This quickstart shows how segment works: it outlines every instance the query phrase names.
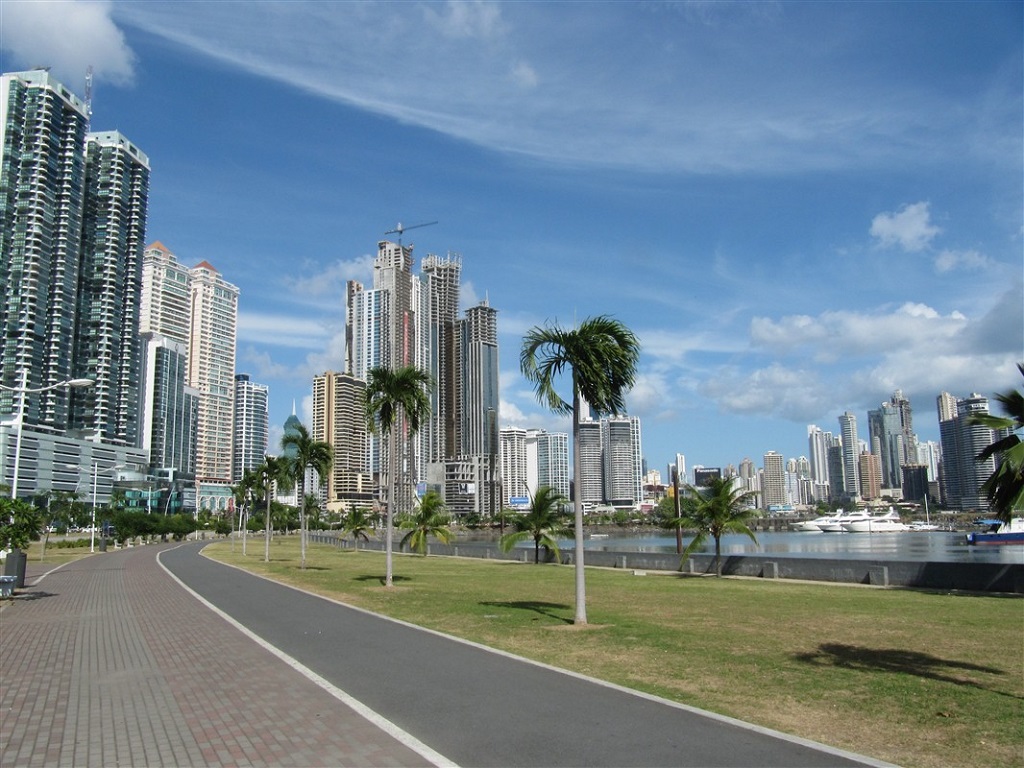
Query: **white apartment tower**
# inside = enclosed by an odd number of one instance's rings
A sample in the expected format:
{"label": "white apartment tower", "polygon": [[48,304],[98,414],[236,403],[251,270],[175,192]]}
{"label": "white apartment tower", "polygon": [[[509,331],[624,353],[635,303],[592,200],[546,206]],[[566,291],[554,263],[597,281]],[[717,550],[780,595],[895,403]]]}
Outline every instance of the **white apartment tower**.
{"label": "white apartment tower", "polygon": [[603,452],[604,498],[605,502],[615,507],[633,508],[643,501],[641,431],[639,418],[627,416],[611,416],[600,420]]}
{"label": "white apartment tower", "polygon": [[139,312],[140,332],[156,333],[186,345],[189,340],[190,307],[191,303],[190,270],[181,263],[168,248],[158,241],[147,247],[144,252],[142,268],[142,285]]}
{"label": "white apartment tower", "polygon": [[211,264],[204,261],[190,270],[190,325],[188,372],[188,383],[200,391],[197,433],[196,475],[199,484],[230,485],[232,478],[232,429],[234,418],[234,386],[237,324],[238,288],[227,282]]}
{"label": "white apartment tower", "polygon": [[234,414],[232,468],[232,482],[236,484],[240,483],[246,471],[254,470],[262,464],[267,453],[269,441],[269,396],[268,387],[251,381],[248,374],[236,374],[234,392]]}
{"label": "white apartment tower", "polygon": [[833,490],[834,495],[839,490],[849,501],[855,501],[859,498],[860,490],[859,458],[860,452],[856,419],[855,415],[848,411],[839,416],[843,478],[843,488]]}

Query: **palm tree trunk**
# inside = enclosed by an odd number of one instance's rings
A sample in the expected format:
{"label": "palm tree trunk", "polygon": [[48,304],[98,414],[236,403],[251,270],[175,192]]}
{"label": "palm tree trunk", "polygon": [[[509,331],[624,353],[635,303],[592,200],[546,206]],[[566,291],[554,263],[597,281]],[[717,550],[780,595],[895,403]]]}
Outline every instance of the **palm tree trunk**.
{"label": "palm tree trunk", "polygon": [[386,564],[385,587],[391,587],[393,583],[393,567],[392,563],[393,553],[393,513],[396,489],[395,447],[396,439],[396,430],[393,424],[389,434],[389,453],[387,465],[388,477],[387,483],[388,487],[388,497],[386,503],[386,530],[385,539]]}
{"label": "palm tree trunk", "polygon": [[268,562],[270,561],[271,515],[271,495],[268,490],[266,497],[266,513],[264,535],[265,535],[264,562]]}
{"label": "palm tree trunk", "polygon": [[582,497],[582,462],[580,454],[580,398],[574,369],[573,374],[573,441],[575,488],[574,500],[575,566],[575,609],[574,624],[587,625],[585,586],[583,514]]}
{"label": "palm tree trunk", "polygon": [[305,467],[302,470],[302,477],[298,484],[299,486],[299,496],[298,500],[300,521],[300,568],[305,571],[306,565],[306,530],[304,506],[305,490]]}
{"label": "palm tree trunk", "polygon": [[716,535],[715,538],[715,558],[716,576],[721,578],[722,574],[720,550],[720,536]]}

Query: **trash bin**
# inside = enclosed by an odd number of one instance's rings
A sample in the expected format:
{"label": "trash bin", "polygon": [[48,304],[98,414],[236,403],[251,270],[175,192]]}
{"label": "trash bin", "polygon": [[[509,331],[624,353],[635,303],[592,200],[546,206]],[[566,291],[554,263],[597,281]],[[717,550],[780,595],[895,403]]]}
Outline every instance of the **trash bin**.
{"label": "trash bin", "polygon": [[15,576],[0,575],[0,599],[5,598],[11,598],[13,595]]}
{"label": "trash bin", "polygon": [[104,537],[99,540],[99,552],[107,552],[107,539]]}
{"label": "trash bin", "polygon": [[8,554],[5,561],[4,570],[4,575],[14,577],[14,588],[23,588],[25,585],[25,580],[27,560],[27,554],[19,549],[12,549]]}

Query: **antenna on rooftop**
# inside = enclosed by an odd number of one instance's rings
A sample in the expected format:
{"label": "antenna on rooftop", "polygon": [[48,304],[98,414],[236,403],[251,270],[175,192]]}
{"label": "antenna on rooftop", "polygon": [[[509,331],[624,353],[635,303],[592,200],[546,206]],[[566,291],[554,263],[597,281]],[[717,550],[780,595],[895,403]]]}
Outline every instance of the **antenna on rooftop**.
{"label": "antenna on rooftop", "polygon": [[385,235],[398,234],[399,244],[401,247],[402,243],[402,235],[406,230],[429,226],[437,224],[437,221],[432,221],[408,226],[404,226],[400,221],[395,228],[384,233]]}

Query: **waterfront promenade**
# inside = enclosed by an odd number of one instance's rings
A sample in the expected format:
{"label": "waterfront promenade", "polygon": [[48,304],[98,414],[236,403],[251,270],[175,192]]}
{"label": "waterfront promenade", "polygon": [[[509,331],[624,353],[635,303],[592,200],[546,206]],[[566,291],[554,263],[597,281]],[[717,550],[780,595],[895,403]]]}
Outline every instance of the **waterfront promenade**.
{"label": "waterfront promenade", "polygon": [[194,544],[139,547],[98,554],[50,572],[32,562],[25,588],[0,606],[0,715],[0,766],[14,766],[604,766],[809,766],[880,765],[873,761],[548,668],[389,620],[276,584],[205,559]]}

